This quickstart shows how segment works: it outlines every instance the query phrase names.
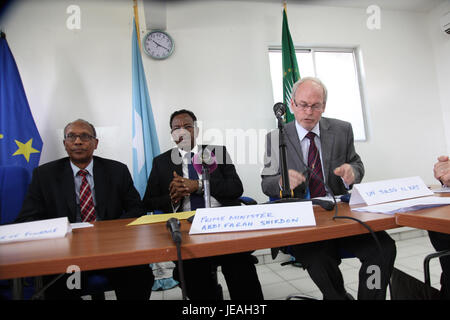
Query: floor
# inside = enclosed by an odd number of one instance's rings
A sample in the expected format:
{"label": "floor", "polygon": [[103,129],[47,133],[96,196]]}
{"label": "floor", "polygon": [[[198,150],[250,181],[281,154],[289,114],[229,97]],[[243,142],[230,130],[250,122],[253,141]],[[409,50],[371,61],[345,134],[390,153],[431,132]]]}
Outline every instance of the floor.
{"label": "floor", "polygon": [[[256,268],[262,287],[264,296],[266,300],[272,300],[285,299],[288,295],[295,294],[299,294],[306,295],[321,299],[322,295],[306,271],[301,268],[290,265],[281,266],[281,262],[289,261],[289,256],[280,254],[275,261],[271,259],[270,252],[267,248],[267,250],[258,250],[255,254],[258,258],[259,262]],[[396,240],[397,250],[397,255],[395,263],[395,267],[409,274],[422,281],[424,280],[423,265],[423,259],[427,254],[435,252],[426,233],[424,232],[417,237],[406,239],[405,235],[398,235],[392,237]],[[355,297],[357,297],[358,277],[358,271],[361,264],[357,258],[348,258],[343,260],[340,266],[344,279],[346,290]],[[150,300],[178,300],[182,299],[181,291],[178,286],[169,290],[161,291],[153,291],[152,295]],[[440,282],[441,267],[437,259],[432,259],[430,264],[431,282],[432,286],[438,289],[440,288]],[[224,278],[221,272],[218,272],[218,278],[224,292],[224,297],[227,301],[230,299]],[[106,299],[115,299],[114,292],[106,292]],[[390,299],[390,295],[388,291],[386,299]]]}

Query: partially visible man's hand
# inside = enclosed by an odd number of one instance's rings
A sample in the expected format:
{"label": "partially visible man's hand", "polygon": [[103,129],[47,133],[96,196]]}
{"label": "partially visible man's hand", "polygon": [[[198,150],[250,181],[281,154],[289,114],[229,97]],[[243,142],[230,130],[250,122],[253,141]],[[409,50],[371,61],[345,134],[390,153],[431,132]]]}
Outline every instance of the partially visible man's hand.
{"label": "partially visible man's hand", "polygon": [[334,174],[343,178],[344,182],[349,186],[353,184],[355,180],[355,177],[353,169],[350,164],[344,163],[344,164],[340,166],[334,170]]}
{"label": "partially visible man's hand", "polygon": [[174,204],[177,204],[183,197],[188,196],[192,193],[197,191],[199,186],[197,180],[192,180],[184,178],[180,176],[174,171],[173,173],[174,177],[169,186],[169,192],[171,199]]}
{"label": "partially visible man's hand", "polygon": [[440,156],[439,158],[438,156],[438,161],[434,166],[434,174],[435,178],[441,181],[444,185],[449,186],[450,186],[450,161],[448,156]]}
{"label": "partially visible man's hand", "polygon": [[[289,169],[288,172],[290,187],[291,190],[295,189],[298,186],[306,180],[303,174],[295,170],[291,169]],[[279,181],[279,185],[282,186],[283,184],[282,177],[280,177]]]}

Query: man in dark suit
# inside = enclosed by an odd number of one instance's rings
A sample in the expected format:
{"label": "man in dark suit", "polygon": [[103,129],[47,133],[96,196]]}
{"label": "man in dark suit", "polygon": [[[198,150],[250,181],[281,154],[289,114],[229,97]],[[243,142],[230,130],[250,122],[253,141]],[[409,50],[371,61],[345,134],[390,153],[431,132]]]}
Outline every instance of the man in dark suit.
{"label": "man in dark suit", "polygon": [[[40,166],[34,170],[31,183],[22,207],[16,222],[21,222],[54,218],[67,216],[70,222],[86,222],[138,217],[144,213],[139,194],[135,188],[127,166],[119,162],[92,155],[98,144],[94,126],[85,120],[79,119],[68,124],[64,130],[64,146],[69,156]],[[90,273],[102,274],[108,278],[115,290],[117,299],[149,299],[154,279],[152,271],[148,265],[141,265],[88,272],[81,272],[82,290]],[[67,276],[61,278],[46,291],[46,298],[53,299],[79,298],[79,290],[68,290],[66,284]],[[44,281],[49,283],[54,277],[45,276]]]}
{"label": "man in dark suit", "polygon": [[[192,162],[193,154],[201,153],[206,148],[213,152],[218,164],[217,168],[210,175],[211,207],[237,205],[241,204],[238,199],[243,193],[242,183],[228,154],[225,147],[213,146],[200,146],[196,144],[198,129],[196,125],[196,116],[190,111],[182,109],[173,113],[170,118],[170,126],[173,139],[178,146],[154,158],[152,167],[143,201],[146,211],[161,211],[165,213],[187,211],[205,207],[201,177],[193,168]],[[241,253],[187,260],[183,261],[187,295],[192,300],[217,300],[220,296],[217,291],[217,283],[213,275],[217,264],[221,266],[229,291],[231,299],[235,300],[252,299],[264,299],[254,264],[254,259],[249,252]],[[173,275],[177,279],[179,270],[175,269]]]}
{"label": "man in dark suit", "polygon": [[[322,117],[326,105],[327,89],[318,78],[303,78],[293,86],[290,107],[294,114],[295,120],[285,125],[287,164],[290,187],[296,197],[302,198],[309,193],[311,198],[329,195],[325,182],[335,195],[348,193],[348,189],[355,183],[360,183],[364,175],[364,166],[354,147],[352,126],[344,121]],[[388,282],[391,275],[396,254],[395,243],[385,231],[375,233],[384,252],[380,252],[373,238],[368,234],[291,246],[290,250],[297,260],[306,268],[312,279],[323,293],[324,299],[347,299],[342,275],[338,267],[341,261],[339,251],[340,247],[359,258],[362,263],[359,275],[358,299],[384,299]],[[262,172],[262,191],[270,197],[279,197],[282,184],[279,162],[279,133],[277,129],[268,134],[266,142],[265,167]],[[367,282],[374,273],[368,271],[370,266],[378,266],[381,274],[380,286],[373,288]],[[312,169],[307,171],[306,166]]]}

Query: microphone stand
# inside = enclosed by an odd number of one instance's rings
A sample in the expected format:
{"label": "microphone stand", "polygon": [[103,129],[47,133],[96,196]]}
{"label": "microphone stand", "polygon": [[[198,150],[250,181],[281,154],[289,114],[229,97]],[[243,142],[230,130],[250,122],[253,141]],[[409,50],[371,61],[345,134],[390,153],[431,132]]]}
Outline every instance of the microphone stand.
{"label": "microphone stand", "polygon": [[204,195],[205,208],[209,208],[211,207],[210,202],[210,170],[208,165],[203,162],[202,163],[202,179],[203,183]]}
{"label": "microphone stand", "polygon": [[282,189],[280,193],[282,199],[292,198],[292,194],[290,188],[289,176],[288,173],[286,155],[286,148],[285,129],[283,121],[281,117],[277,115],[279,134],[279,148],[280,168],[282,179]]}

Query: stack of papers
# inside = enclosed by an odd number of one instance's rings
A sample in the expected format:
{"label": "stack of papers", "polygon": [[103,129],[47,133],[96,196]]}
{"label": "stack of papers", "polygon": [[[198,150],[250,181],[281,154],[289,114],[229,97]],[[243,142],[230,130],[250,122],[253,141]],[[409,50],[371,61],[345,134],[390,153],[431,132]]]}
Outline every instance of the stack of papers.
{"label": "stack of papers", "polygon": [[450,197],[439,197],[431,196],[429,197],[425,197],[406,200],[393,202],[374,205],[356,208],[352,208],[351,211],[377,213],[392,214],[405,212],[419,210],[427,208],[448,205],[450,204]]}
{"label": "stack of papers", "polygon": [[442,187],[439,189],[433,189],[431,190],[435,193],[450,193],[450,187]]}

